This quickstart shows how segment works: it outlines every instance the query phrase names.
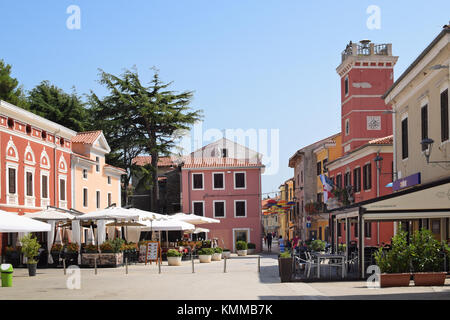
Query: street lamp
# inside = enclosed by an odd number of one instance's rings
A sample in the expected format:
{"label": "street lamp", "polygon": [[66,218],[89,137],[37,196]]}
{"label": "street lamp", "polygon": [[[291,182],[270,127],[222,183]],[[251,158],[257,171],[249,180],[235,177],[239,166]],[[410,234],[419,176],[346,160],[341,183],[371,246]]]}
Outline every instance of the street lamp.
{"label": "street lamp", "polygon": [[380,155],[378,151],[377,154],[374,160],[376,164],[377,172],[377,197],[379,197],[379,193],[380,177],[381,166],[381,162],[383,159]]}
{"label": "street lamp", "polygon": [[448,65],[437,64],[437,65],[432,66],[428,69],[432,70],[436,70],[443,69],[450,67]]}
{"label": "street lamp", "polygon": [[427,164],[432,163],[450,163],[450,161],[431,161],[429,160],[432,148],[432,146],[434,142],[434,140],[430,138],[426,138],[422,140],[420,144],[423,146],[424,154],[426,158],[427,162]]}

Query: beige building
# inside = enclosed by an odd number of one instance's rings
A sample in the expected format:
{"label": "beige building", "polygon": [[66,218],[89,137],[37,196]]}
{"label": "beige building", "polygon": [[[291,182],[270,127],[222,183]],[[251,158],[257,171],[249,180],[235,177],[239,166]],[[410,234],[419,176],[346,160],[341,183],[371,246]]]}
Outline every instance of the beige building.
{"label": "beige building", "polygon": [[126,173],[124,169],[119,168],[109,165],[105,162],[105,155],[110,152],[110,148],[102,132],[102,131],[79,132],[72,140],[72,151],[73,151],[71,163],[72,167],[72,200],[73,208],[84,213],[100,210],[114,204],[119,207],[121,206],[121,175]]}

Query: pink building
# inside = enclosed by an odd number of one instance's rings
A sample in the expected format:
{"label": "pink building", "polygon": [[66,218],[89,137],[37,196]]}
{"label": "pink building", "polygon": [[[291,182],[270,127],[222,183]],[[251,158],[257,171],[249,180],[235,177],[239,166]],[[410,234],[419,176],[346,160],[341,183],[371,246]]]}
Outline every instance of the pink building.
{"label": "pink building", "polygon": [[219,219],[221,223],[201,225],[210,230],[208,238],[219,238],[219,246],[235,251],[235,244],[239,239],[256,245],[256,252],[261,251],[262,226],[261,219],[261,175],[265,166],[260,162],[261,156],[257,153],[231,141],[222,139],[195,152],[189,157],[185,157],[182,169],[182,212]]}

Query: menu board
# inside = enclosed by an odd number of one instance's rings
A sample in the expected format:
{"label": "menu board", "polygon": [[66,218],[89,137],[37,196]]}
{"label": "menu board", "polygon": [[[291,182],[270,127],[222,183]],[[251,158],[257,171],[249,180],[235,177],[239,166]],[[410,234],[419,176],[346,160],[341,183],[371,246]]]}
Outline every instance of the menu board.
{"label": "menu board", "polygon": [[151,263],[151,261],[158,261],[159,257],[159,242],[153,241],[149,241],[148,243],[147,241],[146,256],[146,263],[149,262]]}

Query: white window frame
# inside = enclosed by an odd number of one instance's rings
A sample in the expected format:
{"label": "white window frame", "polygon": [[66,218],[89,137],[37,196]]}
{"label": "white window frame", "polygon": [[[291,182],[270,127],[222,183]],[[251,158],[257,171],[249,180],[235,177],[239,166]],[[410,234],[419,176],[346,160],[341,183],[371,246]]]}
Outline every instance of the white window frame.
{"label": "white window frame", "polygon": [[[40,173],[40,188],[41,192],[40,194],[42,199],[49,199],[50,193],[49,187],[50,179],[49,180],[50,175],[49,171],[43,170],[41,170]],[[43,194],[42,189],[42,177],[45,176],[47,177],[47,197],[45,198],[41,195]]]}
{"label": "white window frame", "polygon": [[[25,202],[25,206],[27,206],[27,202],[30,201],[33,203],[32,207],[36,206],[35,205],[35,168],[31,167],[25,166],[24,171],[24,192]],[[27,181],[27,173],[31,173],[32,175],[32,194],[31,196],[27,195],[28,188]]]}
{"label": "white window frame", "polygon": [[[344,79],[344,95],[346,98],[349,94],[350,89],[349,78],[348,74],[347,74]],[[347,83],[347,87],[348,89],[346,93],[345,91],[346,81]]]}
{"label": "white window frame", "polygon": [[[236,242],[235,235],[235,231],[247,231],[248,237],[248,242],[252,241],[251,240],[251,229],[249,228],[234,228],[232,229],[233,247],[233,252],[236,252],[236,246],[235,248]],[[275,216],[276,218],[276,215]]]}
{"label": "white window frame", "polygon": [[[88,208],[89,204],[89,199],[88,201],[89,197],[88,189],[87,187],[83,187],[82,200],[82,204],[83,208]],[[84,190],[86,190],[86,196],[84,191]],[[86,202],[86,206],[85,203],[85,201]],[[86,201],[85,200],[86,198]]]}
{"label": "white window frame", "polygon": [[[234,218],[247,218],[247,200],[241,199],[243,200],[234,200]],[[236,203],[238,202],[244,202],[245,204],[245,215],[243,216],[237,216],[236,214],[237,212],[236,207]]]}
{"label": "white window frame", "polygon": [[[84,180],[88,180],[88,170],[84,168],[82,168],[82,179]],[[85,174],[86,172],[86,176]]]}
{"label": "white window frame", "polygon": [[[192,172],[192,190],[204,190],[205,185],[204,182],[204,173],[202,172]],[[194,188],[194,175],[202,175],[202,188]]]}
{"label": "white window frame", "polygon": [[[213,200],[213,212],[214,218],[216,218],[221,219],[226,218],[226,200]],[[219,202],[224,203],[224,216],[216,216],[215,203],[221,203]]]}
{"label": "white window frame", "polygon": [[195,216],[194,203],[202,203],[202,211],[203,215],[201,216],[205,217],[205,201],[203,200],[195,200],[197,201],[192,201],[192,214],[194,214]]}
{"label": "white window frame", "polygon": [[[68,199],[69,195],[67,191],[68,187],[67,182],[67,176],[65,175],[58,175],[58,203],[59,203],[61,208],[67,209],[67,207]],[[64,195],[65,193],[65,200],[62,200],[61,197],[61,180],[64,180],[65,190]]]}
{"label": "white window frame", "polygon": [[[236,171],[232,173],[234,174],[233,175],[234,185],[233,185],[235,190],[243,190],[247,189],[247,182],[246,175],[246,171]],[[236,174],[238,174],[239,173],[244,173],[244,181],[245,187],[236,187]]]}
{"label": "white window frame", "polygon": [[[18,169],[19,165],[15,163],[7,162],[6,167],[6,192],[7,204],[18,204]],[[13,194],[9,193],[9,169],[15,169],[15,193]],[[14,203],[10,202],[10,198],[14,198]]]}
{"label": "white window frame", "polygon": [[[113,202],[112,198],[112,194],[113,193],[109,192],[107,194],[107,206],[109,207]],[[111,199],[111,200],[109,203],[109,199]]]}
{"label": "white window frame", "polygon": [[[350,127],[349,120],[350,120],[348,117],[346,120],[345,118],[344,125],[344,130],[345,136],[351,135],[350,134]],[[347,129],[347,123],[348,125],[348,132]]]}
{"label": "white window frame", "polygon": [[[225,172],[213,172],[212,175],[212,189],[215,190],[225,190]],[[221,188],[215,188],[214,180],[214,176],[221,174],[223,177],[223,187]]]}
{"label": "white window frame", "polygon": [[100,171],[100,157],[98,156],[96,156],[96,162],[95,160],[96,164],[96,170],[95,168],[96,173],[100,173],[101,169]]}

